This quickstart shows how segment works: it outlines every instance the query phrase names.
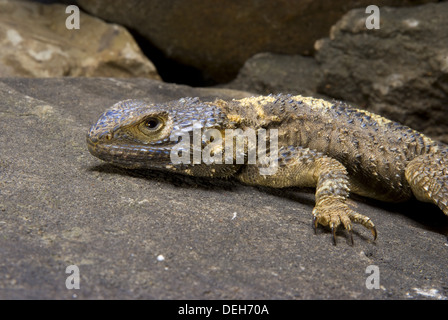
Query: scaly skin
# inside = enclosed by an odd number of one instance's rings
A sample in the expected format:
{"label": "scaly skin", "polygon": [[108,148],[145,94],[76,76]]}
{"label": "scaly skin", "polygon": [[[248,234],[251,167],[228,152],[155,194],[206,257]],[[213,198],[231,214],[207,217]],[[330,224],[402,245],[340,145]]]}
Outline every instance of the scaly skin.
{"label": "scaly skin", "polygon": [[[335,243],[335,230],[341,225],[350,232],[352,228],[352,222],[361,224],[371,230],[376,239],[376,227],[369,218],[351,210],[345,202],[351,192],[378,200],[398,202],[405,201],[414,196],[419,200],[436,204],[448,216],[448,147],[416,131],[369,112],[355,109],[341,102],[335,102],[299,96],[279,95],[257,97],[228,101],[203,102],[196,98],[186,98],[162,104],[153,104],[140,100],[130,100],[119,102],[103,114],[87,135],[88,150],[95,156],[110,163],[128,168],[146,168],[161,169],[194,176],[225,178],[232,176],[247,184],[279,188],[292,186],[316,188],[316,203],[313,213],[315,229],[319,224],[332,228]],[[193,136],[193,119],[201,122],[195,126],[204,129],[216,129],[225,137],[225,129],[278,129],[278,166],[275,174],[263,175],[259,170],[266,166],[260,163],[224,164],[173,164],[169,156],[181,133]],[[202,139],[202,147],[206,147],[212,141]],[[219,155],[223,150],[218,148],[212,150]]]}

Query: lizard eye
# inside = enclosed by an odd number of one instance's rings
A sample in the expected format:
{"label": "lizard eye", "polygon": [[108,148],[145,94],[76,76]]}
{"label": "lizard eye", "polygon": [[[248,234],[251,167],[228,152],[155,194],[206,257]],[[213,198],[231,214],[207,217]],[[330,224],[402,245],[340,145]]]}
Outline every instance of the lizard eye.
{"label": "lizard eye", "polygon": [[159,118],[152,117],[147,119],[146,119],[144,123],[145,128],[151,131],[156,131],[161,127],[163,123]]}
{"label": "lizard eye", "polygon": [[138,123],[136,127],[131,125],[129,130],[135,130],[136,128],[137,132],[132,133],[137,136],[143,134],[146,138],[151,137],[153,138],[157,136],[158,137],[165,134],[167,130],[169,131],[168,127],[170,123],[169,118],[162,114],[161,115],[157,114],[158,115],[149,115],[143,119]]}

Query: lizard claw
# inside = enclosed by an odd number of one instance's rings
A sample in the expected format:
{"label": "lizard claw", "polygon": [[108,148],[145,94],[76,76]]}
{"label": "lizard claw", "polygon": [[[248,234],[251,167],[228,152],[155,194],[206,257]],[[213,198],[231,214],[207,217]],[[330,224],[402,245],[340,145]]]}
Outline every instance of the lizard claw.
{"label": "lizard claw", "polygon": [[354,245],[353,234],[351,230],[349,230],[350,244],[352,247]]}
{"label": "lizard claw", "polygon": [[313,227],[315,235],[317,235],[317,231],[318,221],[316,216],[313,216]]}
{"label": "lizard claw", "polygon": [[333,225],[331,228],[332,231],[333,243],[336,247],[337,244],[336,237],[336,229]]}
{"label": "lizard claw", "polygon": [[[336,235],[336,229],[338,228],[332,227],[331,226],[332,233],[333,243],[336,247],[337,244]],[[350,241],[350,245],[352,246],[354,245],[353,234],[352,230],[349,227],[348,232],[348,233]]]}
{"label": "lizard claw", "polygon": [[313,222],[315,233],[318,225],[329,226],[331,230],[334,245],[337,245],[336,236],[336,230],[341,224],[348,232],[351,246],[354,244],[352,230],[352,223],[358,223],[371,230],[371,231],[375,241],[377,237],[377,231],[374,225],[369,218],[352,210],[343,202],[339,201],[339,199],[326,199],[323,201],[319,201],[313,211]]}
{"label": "lizard claw", "polygon": [[377,238],[377,236],[378,234],[376,229],[374,225],[371,229],[372,234],[374,238],[373,240],[375,241]]}

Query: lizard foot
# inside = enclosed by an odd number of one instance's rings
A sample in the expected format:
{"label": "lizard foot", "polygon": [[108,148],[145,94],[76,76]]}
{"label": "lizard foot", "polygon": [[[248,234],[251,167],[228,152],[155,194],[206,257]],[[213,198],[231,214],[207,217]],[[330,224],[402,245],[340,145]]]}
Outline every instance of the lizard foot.
{"label": "lizard foot", "polygon": [[313,211],[313,220],[315,233],[318,225],[329,226],[332,230],[334,246],[336,243],[336,230],[341,224],[349,233],[351,243],[353,246],[352,226],[352,222],[358,223],[371,230],[371,231],[375,241],[377,237],[377,231],[372,221],[366,216],[360,214],[352,210],[343,202],[339,198],[329,199],[328,198],[322,200],[317,203]]}

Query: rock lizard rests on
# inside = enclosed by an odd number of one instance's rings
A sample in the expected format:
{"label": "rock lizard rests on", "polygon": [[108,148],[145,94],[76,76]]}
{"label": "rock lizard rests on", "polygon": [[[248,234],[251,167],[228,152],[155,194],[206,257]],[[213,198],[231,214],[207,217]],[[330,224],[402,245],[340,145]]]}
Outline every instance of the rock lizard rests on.
{"label": "rock lizard rests on", "polygon": [[[271,95],[228,101],[203,102],[197,98],[185,98],[175,101],[155,104],[140,100],[128,100],[119,102],[103,113],[87,134],[88,149],[95,156],[103,160],[122,167],[160,169],[188,175],[215,178],[234,177],[245,184],[279,188],[295,186],[316,188],[316,203],[313,211],[314,227],[321,225],[331,227],[334,243],[336,230],[340,225],[349,231],[351,240],[352,223],[358,223],[370,229],[375,239],[378,234],[373,223],[369,218],[350,209],[346,203],[350,192],[382,201],[401,202],[414,196],[419,200],[436,204],[448,216],[448,147],[416,131],[377,115],[350,107],[345,103],[299,96],[283,95]],[[275,132],[278,144],[277,153],[269,148],[276,143],[265,134],[262,139],[268,145],[266,153],[275,164],[274,170],[269,174],[263,171],[268,165],[266,161],[250,162],[247,154],[252,147],[247,145],[243,161],[238,162],[236,148],[226,153],[227,144],[222,143],[233,129],[244,133],[252,130],[257,133],[263,130]],[[195,161],[193,155],[204,151],[215,158],[214,162]],[[180,162],[176,160],[180,155],[187,156],[187,161]],[[205,130],[213,130],[212,134],[207,135]],[[200,130],[199,139],[194,133]]]}

